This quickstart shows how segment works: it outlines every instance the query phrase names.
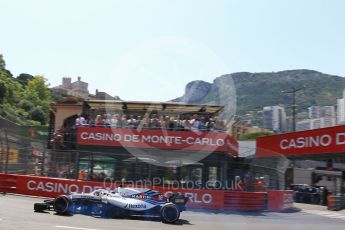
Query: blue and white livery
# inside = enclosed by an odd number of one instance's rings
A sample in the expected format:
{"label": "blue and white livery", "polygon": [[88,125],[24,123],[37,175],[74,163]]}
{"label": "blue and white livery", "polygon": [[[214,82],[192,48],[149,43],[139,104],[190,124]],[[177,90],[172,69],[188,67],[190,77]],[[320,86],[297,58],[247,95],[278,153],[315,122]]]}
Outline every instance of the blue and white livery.
{"label": "blue and white livery", "polygon": [[126,217],[136,215],[155,217],[160,217],[163,222],[172,223],[178,220],[182,211],[186,210],[186,205],[188,198],[182,195],[175,194],[167,198],[165,197],[157,191],[143,188],[124,188],[120,187],[114,190],[99,189],[89,193],[76,193],[68,195],[61,195],[53,200],[46,200],[42,203],[38,203],[34,204],[34,210],[37,212],[42,212],[48,210],[53,210],[57,213],[63,215],[83,214],[87,215],[107,217]]}

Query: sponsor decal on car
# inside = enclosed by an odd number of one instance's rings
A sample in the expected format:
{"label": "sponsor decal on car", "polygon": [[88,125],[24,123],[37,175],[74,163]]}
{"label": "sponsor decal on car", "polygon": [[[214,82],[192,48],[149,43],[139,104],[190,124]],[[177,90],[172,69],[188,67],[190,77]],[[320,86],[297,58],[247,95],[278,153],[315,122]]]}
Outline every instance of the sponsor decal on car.
{"label": "sponsor decal on car", "polygon": [[124,207],[124,208],[129,209],[145,209],[147,207],[146,204],[131,204],[127,203]]}
{"label": "sponsor decal on car", "polygon": [[140,199],[151,199],[151,196],[146,195],[142,194],[134,194],[130,196],[131,198]]}

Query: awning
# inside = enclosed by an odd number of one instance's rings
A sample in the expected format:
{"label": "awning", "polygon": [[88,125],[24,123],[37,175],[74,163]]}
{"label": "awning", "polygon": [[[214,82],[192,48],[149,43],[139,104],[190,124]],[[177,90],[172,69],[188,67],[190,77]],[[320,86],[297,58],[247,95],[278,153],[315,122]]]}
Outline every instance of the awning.
{"label": "awning", "polygon": [[148,111],[152,110],[169,112],[174,113],[174,112],[193,113],[193,112],[198,113],[211,113],[211,114],[219,112],[223,107],[218,105],[206,105],[188,104],[169,102],[149,102],[131,101],[109,100],[85,100],[85,104],[90,108],[88,109],[97,110],[118,110],[141,111]]}

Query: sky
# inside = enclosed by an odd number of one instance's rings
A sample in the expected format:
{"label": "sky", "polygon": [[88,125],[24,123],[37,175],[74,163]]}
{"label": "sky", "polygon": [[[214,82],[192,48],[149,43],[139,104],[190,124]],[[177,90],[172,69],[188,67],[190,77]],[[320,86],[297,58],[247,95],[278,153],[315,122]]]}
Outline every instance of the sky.
{"label": "sky", "polygon": [[4,55],[6,66],[14,76],[24,73],[35,75],[44,75],[51,87],[59,85],[65,76],[71,77],[74,82],[80,75],[82,80],[89,83],[89,89],[92,94],[97,89],[127,100],[152,101],[166,101],[183,95],[186,84],[193,80],[202,80],[211,82],[220,75],[236,72],[267,72],[291,69],[311,69],[330,74],[345,76],[345,0],[212,0],[208,1],[196,0],[92,0],[50,0],[0,0],[0,53]]}

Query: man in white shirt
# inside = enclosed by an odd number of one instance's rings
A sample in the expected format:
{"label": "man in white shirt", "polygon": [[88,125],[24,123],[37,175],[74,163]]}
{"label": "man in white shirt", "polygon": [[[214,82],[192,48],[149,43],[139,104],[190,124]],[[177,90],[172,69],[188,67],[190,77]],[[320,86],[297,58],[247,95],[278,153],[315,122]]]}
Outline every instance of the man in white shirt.
{"label": "man in white shirt", "polygon": [[86,121],[84,117],[80,114],[79,113],[77,119],[76,117],[75,126],[79,127],[77,126],[85,126],[86,125]]}

